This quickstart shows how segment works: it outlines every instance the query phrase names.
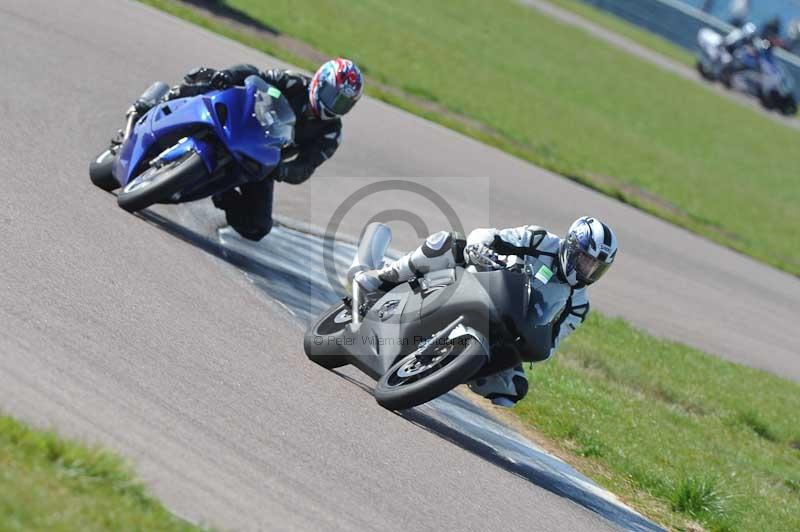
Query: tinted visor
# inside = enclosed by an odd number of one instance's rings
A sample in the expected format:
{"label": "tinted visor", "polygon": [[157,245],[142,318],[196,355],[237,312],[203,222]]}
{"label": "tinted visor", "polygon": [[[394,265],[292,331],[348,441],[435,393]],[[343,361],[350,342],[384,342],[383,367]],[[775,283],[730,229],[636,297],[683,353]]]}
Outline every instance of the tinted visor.
{"label": "tinted visor", "polygon": [[354,99],[347,96],[340,91],[333,85],[325,83],[319,89],[319,99],[326,109],[328,111],[340,116],[345,114],[352,108],[355,103]]}
{"label": "tinted visor", "polygon": [[586,284],[590,284],[596,281],[607,271],[611,264],[603,262],[579,249],[575,249],[575,267],[578,279]]}

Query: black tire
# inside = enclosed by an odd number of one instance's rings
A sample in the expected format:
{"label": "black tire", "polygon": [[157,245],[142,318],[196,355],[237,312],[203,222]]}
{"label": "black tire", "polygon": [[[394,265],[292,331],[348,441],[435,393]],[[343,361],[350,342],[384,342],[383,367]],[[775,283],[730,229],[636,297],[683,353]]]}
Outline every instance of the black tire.
{"label": "black tire", "polygon": [[702,78],[708,81],[714,81],[714,77],[707,71],[700,60],[696,60],[696,69]]}
{"label": "black tire", "polygon": [[89,168],[89,175],[91,180],[94,185],[108,192],[112,191],[120,187],[119,182],[114,178],[112,170],[116,159],[116,154],[114,149],[108,148],[91,161]]}
{"label": "black tire", "polygon": [[178,159],[161,167],[150,167],[126,185],[120,192],[118,196],[118,203],[120,207],[129,212],[135,212],[160,202],[168,202],[174,194],[180,192],[188,185],[207,177],[208,172],[201,158],[197,153],[191,151]]}
{"label": "black tire", "polygon": [[413,353],[405,357],[390,368],[378,382],[374,391],[375,400],[385,408],[392,410],[403,410],[423,404],[444,394],[461,384],[465,383],[486,364],[487,358],[482,345],[472,337],[461,337],[434,349],[450,349],[441,359],[428,362],[429,366],[420,373],[406,378],[397,373],[404,368],[416,371],[415,364],[425,368],[425,363],[421,363]]}
{"label": "black tire", "polygon": [[727,89],[732,89],[732,73],[725,69],[723,69],[719,76],[719,80],[723,86]]}
{"label": "black tire", "polygon": [[759,101],[764,108],[768,110],[772,110],[775,106],[774,104],[773,93],[767,93],[759,92],[758,97]]}
{"label": "black tire", "polygon": [[306,332],[304,339],[304,350],[309,360],[327,369],[333,369],[349,364],[336,340],[341,337],[342,333],[347,325],[351,321],[350,310],[341,302],[329,308]]}
{"label": "black tire", "polygon": [[792,116],[796,114],[798,110],[797,103],[793,96],[789,95],[784,98],[782,102],[780,107],[780,111],[783,115],[788,116]]}

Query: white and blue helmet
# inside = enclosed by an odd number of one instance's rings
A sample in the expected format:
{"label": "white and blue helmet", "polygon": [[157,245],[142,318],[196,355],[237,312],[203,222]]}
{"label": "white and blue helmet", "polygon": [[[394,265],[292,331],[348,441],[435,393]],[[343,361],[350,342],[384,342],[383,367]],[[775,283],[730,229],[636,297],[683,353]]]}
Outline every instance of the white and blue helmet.
{"label": "white and blue helmet", "polygon": [[589,285],[598,280],[608,269],[614,261],[617,251],[617,240],[615,234],[606,224],[595,218],[585,216],[576,220],[570,227],[566,237],[562,240],[559,251],[559,261],[562,272],[568,283],[572,286],[580,284]]}

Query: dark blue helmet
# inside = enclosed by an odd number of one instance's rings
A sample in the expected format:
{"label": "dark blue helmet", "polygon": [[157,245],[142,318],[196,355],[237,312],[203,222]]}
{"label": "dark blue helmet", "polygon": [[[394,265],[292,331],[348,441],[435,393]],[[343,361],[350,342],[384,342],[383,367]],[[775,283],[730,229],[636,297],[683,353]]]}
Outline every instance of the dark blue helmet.
{"label": "dark blue helmet", "polygon": [[594,283],[606,272],[613,262],[617,252],[617,240],[615,234],[606,224],[595,218],[585,216],[576,220],[570,227],[566,237],[562,240],[559,251],[559,257],[560,267],[564,276],[570,285],[574,286],[580,284],[588,285]]}

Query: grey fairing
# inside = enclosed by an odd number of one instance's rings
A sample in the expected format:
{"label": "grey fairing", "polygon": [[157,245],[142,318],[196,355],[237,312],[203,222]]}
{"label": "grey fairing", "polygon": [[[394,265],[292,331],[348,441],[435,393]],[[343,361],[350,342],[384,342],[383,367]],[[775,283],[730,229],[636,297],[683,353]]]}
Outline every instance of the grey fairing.
{"label": "grey fairing", "polygon": [[426,291],[414,290],[409,283],[402,284],[390,291],[373,304],[355,331],[349,329],[344,333],[343,346],[353,365],[377,379],[384,374],[398,358],[414,351],[421,339],[428,338],[463,317],[462,325],[465,329],[474,331],[483,338],[482,344],[487,341],[496,342],[499,338],[510,342],[524,336],[518,343],[519,354],[530,353],[540,357],[549,351],[552,340],[552,330],[549,324],[543,327],[530,322],[529,276],[525,273],[506,270],[475,273],[456,267],[455,272],[456,283]]}

